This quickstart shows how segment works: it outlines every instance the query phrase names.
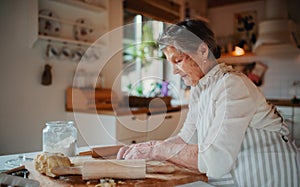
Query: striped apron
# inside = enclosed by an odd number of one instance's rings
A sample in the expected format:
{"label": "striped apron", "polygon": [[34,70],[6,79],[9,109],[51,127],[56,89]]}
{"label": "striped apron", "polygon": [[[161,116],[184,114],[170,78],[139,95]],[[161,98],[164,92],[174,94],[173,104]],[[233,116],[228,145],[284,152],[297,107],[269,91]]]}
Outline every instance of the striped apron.
{"label": "striped apron", "polygon": [[297,163],[297,155],[299,157],[299,151],[295,145],[289,142],[285,142],[281,134],[273,132],[251,128],[249,127],[245,134],[245,138],[242,143],[241,149],[234,167],[231,173],[219,179],[210,178],[209,183],[215,186],[221,186],[258,187],[299,187],[299,166],[300,162]]}

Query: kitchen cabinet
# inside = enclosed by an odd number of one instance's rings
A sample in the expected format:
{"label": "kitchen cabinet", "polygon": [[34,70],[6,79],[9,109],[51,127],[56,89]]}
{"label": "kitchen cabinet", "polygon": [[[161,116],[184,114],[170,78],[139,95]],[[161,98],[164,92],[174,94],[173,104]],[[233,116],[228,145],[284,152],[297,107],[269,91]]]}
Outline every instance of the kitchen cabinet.
{"label": "kitchen cabinet", "polygon": [[77,126],[81,135],[89,146],[94,145],[125,144],[139,143],[151,140],[162,140],[174,135],[178,133],[184,122],[188,109],[182,109],[181,111],[153,114],[152,115],[145,113],[138,114],[132,115],[122,115],[118,116],[110,115],[99,114],[77,113],[75,114]]}
{"label": "kitchen cabinet", "polygon": [[74,113],[76,120],[78,131],[86,143],[90,146],[105,145],[126,144],[137,143],[145,141],[147,132],[146,133],[147,123],[147,114],[126,115],[120,116],[97,114],[83,113]]}
{"label": "kitchen cabinet", "polygon": [[147,136],[147,114],[138,114],[134,115],[128,115],[112,117],[117,121],[115,121],[116,129],[116,139],[121,142],[127,144],[137,143],[145,141]]}
{"label": "kitchen cabinet", "polygon": [[277,108],[278,110],[285,120],[289,128],[290,132],[291,139],[295,142],[297,146],[300,146],[300,107],[286,106],[277,106]]}
{"label": "kitchen cabinet", "polygon": [[181,128],[187,115],[187,109],[182,109],[181,111],[177,112],[172,112],[164,114],[157,114],[149,116],[147,122],[148,122],[147,126],[148,130],[147,140],[163,140],[169,137],[173,136],[177,134]]}

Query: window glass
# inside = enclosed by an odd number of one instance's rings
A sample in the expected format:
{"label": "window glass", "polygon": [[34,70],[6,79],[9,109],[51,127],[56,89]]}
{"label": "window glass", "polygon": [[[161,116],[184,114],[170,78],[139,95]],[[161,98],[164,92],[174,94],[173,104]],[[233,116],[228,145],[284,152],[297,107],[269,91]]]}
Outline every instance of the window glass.
{"label": "window glass", "polygon": [[125,24],[123,46],[124,47],[123,54],[123,58],[122,89],[123,92],[129,92],[130,95],[150,97],[158,96],[160,94],[159,90],[160,90],[163,78],[163,63],[162,52],[158,50],[158,47],[156,43],[156,40],[160,33],[163,32],[164,22],[154,21],[140,15],[136,15],[128,13],[125,13],[125,18],[124,22]]}

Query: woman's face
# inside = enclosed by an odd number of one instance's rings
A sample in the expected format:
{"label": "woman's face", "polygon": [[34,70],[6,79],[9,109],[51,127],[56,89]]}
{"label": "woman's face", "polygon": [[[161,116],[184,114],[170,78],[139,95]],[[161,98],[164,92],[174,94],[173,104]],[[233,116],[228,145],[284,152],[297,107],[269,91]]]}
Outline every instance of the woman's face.
{"label": "woman's face", "polygon": [[186,54],[179,51],[174,47],[170,46],[167,46],[163,51],[168,61],[172,63],[173,65],[173,73],[175,74],[179,74],[184,81],[184,83],[188,86],[195,86],[199,83],[198,82],[204,75],[199,66],[191,57]]}

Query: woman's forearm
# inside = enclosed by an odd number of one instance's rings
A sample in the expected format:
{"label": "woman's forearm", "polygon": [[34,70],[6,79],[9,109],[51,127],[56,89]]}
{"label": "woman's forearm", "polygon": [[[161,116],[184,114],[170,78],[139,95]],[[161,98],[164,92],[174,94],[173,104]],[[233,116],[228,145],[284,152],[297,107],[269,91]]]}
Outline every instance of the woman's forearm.
{"label": "woman's forearm", "polygon": [[181,138],[177,136],[166,140],[160,143],[162,144],[154,147],[153,151],[153,155],[154,159],[163,160],[167,160],[176,164],[179,165],[183,166],[190,169],[197,170],[198,170],[198,146],[194,144],[188,144],[184,142]]}
{"label": "woman's forearm", "polygon": [[167,139],[163,141],[153,141],[127,146],[125,146],[119,150],[118,154],[117,159],[137,159],[158,160],[162,161],[167,160],[181,166],[194,170],[198,170],[198,146],[195,144],[188,144],[182,140],[179,136],[175,136]]}

